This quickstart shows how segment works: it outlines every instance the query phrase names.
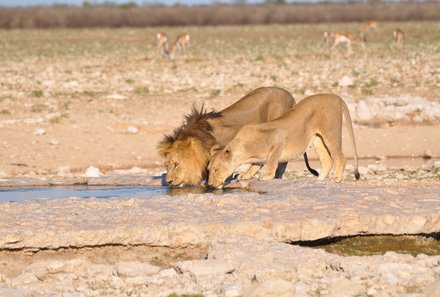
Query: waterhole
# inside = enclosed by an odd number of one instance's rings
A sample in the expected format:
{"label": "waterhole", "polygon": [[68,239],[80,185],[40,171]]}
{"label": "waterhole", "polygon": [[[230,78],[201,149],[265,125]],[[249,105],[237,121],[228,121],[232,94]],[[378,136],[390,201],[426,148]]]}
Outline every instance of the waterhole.
{"label": "waterhole", "polygon": [[221,194],[227,192],[232,192],[239,191],[239,189],[234,189],[212,190],[204,188],[186,187],[182,188],[151,186],[101,186],[79,185],[75,185],[73,186],[24,187],[14,187],[0,188],[0,202],[14,202],[38,199],[57,198],[67,198],[71,197],[86,198],[106,198],[117,197],[121,198],[125,197],[146,198],[162,195],[168,195],[172,196],[193,193],[201,194],[206,193]]}

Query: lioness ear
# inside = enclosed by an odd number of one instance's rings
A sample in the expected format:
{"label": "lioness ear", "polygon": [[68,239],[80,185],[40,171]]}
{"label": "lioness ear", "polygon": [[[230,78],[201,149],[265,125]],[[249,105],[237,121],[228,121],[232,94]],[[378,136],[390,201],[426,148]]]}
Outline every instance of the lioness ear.
{"label": "lioness ear", "polygon": [[221,150],[221,146],[218,144],[216,144],[212,146],[210,152],[211,156],[212,156],[217,153],[217,152]]}

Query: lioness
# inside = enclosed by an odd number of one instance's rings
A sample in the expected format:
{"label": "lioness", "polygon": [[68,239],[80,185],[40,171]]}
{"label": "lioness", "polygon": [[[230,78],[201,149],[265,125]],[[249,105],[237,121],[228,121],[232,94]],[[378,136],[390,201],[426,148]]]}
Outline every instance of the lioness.
{"label": "lioness", "polygon": [[[207,112],[202,109],[198,111],[193,107],[192,113],[186,116],[186,120],[182,126],[174,130],[173,135],[165,135],[164,139],[158,144],[158,152],[163,159],[167,171],[166,178],[167,183],[175,186],[188,185],[197,185],[203,182],[206,177],[208,163],[211,157],[210,153],[211,147],[217,144],[224,147],[244,124],[265,122],[277,118],[292,108],[295,103],[294,99],[290,93],[284,89],[273,87],[262,87],[251,92],[232,105],[219,112]],[[252,176],[260,169],[261,165],[251,165],[244,177]],[[307,161],[307,155],[305,155],[306,165],[313,174],[317,175],[317,172],[310,168]],[[279,176],[285,171],[286,163],[280,166]]]}
{"label": "lioness", "polygon": [[345,160],[342,150],[342,119],[344,115],[354,151],[355,165],[355,178],[359,180],[358,164],[356,147],[350,115],[345,102],[338,96],[330,94],[322,94],[307,97],[301,101],[289,112],[272,121],[264,123],[244,125],[230,142],[221,151],[217,145],[212,148],[213,157],[208,166],[209,174],[208,185],[216,187],[220,187],[228,176],[232,174],[237,166],[244,163],[266,163],[260,175],[261,181],[274,178],[277,163],[296,159],[305,152],[312,143],[321,163],[322,169],[318,179],[323,180],[328,176],[334,161],[335,165],[335,181],[340,183],[345,166]]}

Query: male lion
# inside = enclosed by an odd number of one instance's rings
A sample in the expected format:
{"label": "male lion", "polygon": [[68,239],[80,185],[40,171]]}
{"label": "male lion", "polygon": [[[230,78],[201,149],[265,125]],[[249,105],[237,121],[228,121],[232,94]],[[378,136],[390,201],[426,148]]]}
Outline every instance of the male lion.
{"label": "male lion", "polygon": [[345,160],[342,150],[342,121],[344,116],[354,150],[355,166],[355,178],[359,180],[358,164],[356,147],[350,115],[345,102],[338,96],[330,94],[321,94],[308,97],[299,102],[293,109],[274,120],[264,123],[244,125],[230,142],[221,151],[217,145],[212,148],[213,157],[208,165],[209,175],[208,185],[216,187],[220,187],[228,176],[232,174],[237,166],[244,163],[267,163],[259,176],[261,180],[273,179],[278,162],[285,162],[296,159],[307,150],[312,143],[321,163],[322,169],[318,179],[323,180],[328,176],[334,161],[335,165],[335,181],[340,183],[345,167]]}
{"label": "male lion", "polygon": [[[182,126],[174,130],[173,135],[165,135],[164,139],[158,144],[158,152],[163,159],[167,171],[166,182],[174,186],[189,185],[198,185],[205,180],[207,173],[207,166],[211,157],[210,150],[216,144],[222,146],[227,144],[244,124],[265,122],[277,118],[292,108],[295,103],[294,99],[290,93],[283,89],[274,87],[262,87],[251,92],[232,105],[219,112],[207,112],[202,109],[198,111],[193,107],[192,113],[186,116],[186,120]],[[244,177],[252,176],[260,169],[261,165],[256,164],[250,167]],[[282,176],[287,164],[280,164],[280,169],[277,174]],[[304,155],[307,167],[314,175],[318,173],[309,167],[306,154]]]}

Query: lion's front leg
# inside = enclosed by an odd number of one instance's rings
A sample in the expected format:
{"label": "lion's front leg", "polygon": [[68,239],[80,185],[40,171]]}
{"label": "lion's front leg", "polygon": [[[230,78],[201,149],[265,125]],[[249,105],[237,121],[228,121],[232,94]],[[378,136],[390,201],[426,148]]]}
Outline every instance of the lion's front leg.
{"label": "lion's front leg", "polygon": [[260,180],[269,180],[274,178],[275,176],[279,161],[280,158],[285,146],[287,139],[287,135],[288,131],[285,129],[274,129],[271,134],[273,141],[274,141],[268,154],[267,162],[262,170],[262,172],[260,175]]}
{"label": "lion's front leg", "polygon": [[241,180],[245,180],[252,179],[258,172],[261,168],[262,166],[259,164],[252,164],[250,168],[244,173],[239,176],[240,181]]}

